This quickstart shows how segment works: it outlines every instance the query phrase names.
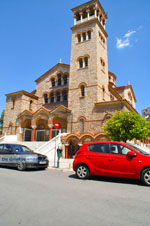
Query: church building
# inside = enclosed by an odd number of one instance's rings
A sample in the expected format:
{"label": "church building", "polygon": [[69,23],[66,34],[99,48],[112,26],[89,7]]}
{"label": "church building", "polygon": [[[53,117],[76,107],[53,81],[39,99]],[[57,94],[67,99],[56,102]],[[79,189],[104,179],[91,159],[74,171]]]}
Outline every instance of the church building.
{"label": "church building", "polygon": [[[62,142],[64,146],[64,158],[72,158],[75,154],[79,146],[87,142],[94,141],[101,141],[107,139],[103,131],[103,126],[108,119],[115,113],[115,110],[124,111],[124,110],[136,112],[135,107],[136,99],[131,85],[127,85],[116,87],[116,76],[113,72],[109,71],[107,55],[107,39],[108,35],[105,28],[107,19],[107,15],[98,0],[92,0],[88,2],[72,9],[74,21],[72,28],[72,39],[70,65],[59,63],[41,76],[36,79],[36,87],[34,91],[30,93],[23,90],[7,94],[3,127],[3,134],[12,135],[17,135],[17,141],[49,141],[58,134],[58,132],[67,133],[62,138]],[[59,131],[53,127],[56,121],[60,124]]]}

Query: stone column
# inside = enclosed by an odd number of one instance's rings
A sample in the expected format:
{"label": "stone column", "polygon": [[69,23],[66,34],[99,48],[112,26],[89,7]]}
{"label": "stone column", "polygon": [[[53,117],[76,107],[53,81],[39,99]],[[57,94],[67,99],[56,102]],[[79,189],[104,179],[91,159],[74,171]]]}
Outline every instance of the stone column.
{"label": "stone column", "polygon": [[49,140],[53,139],[52,138],[52,129],[53,125],[51,124],[48,125],[49,129]]}
{"label": "stone column", "polygon": [[82,58],[83,62],[83,68],[85,68],[85,62],[84,58]]}
{"label": "stone column", "polygon": [[74,24],[75,26],[77,22],[76,15],[75,13],[73,17],[74,17]]}
{"label": "stone column", "polygon": [[99,10],[98,15],[98,20],[101,21],[101,12]]}
{"label": "stone column", "polygon": [[68,150],[69,144],[65,144],[65,158],[67,158],[68,160],[69,156]]}
{"label": "stone column", "polygon": [[94,13],[95,17],[97,17],[97,7],[95,7],[94,11],[95,15]]}
{"label": "stone column", "polygon": [[34,143],[35,139],[36,126],[32,126],[33,131],[32,132],[32,140]]}
{"label": "stone column", "polygon": [[87,17],[89,21],[90,18],[90,13],[89,15],[90,11],[88,8],[86,11],[87,13]]}
{"label": "stone column", "polygon": [[60,102],[62,102],[63,101],[62,90],[60,93]]}
{"label": "stone column", "polygon": [[79,12],[80,18],[81,24],[83,20],[83,12],[81,12],[83,11]]}

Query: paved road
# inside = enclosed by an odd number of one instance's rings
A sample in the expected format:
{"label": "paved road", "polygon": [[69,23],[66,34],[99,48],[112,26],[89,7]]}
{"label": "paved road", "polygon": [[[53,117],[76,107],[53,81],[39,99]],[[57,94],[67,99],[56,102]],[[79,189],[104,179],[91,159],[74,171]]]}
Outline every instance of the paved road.
{"label": "paved road", "polygon": [[150,226],[150,187],[145,187],[134,181],[114,179],[95,177],[89,180],[84,181],[76,179],[73,172],[65,172],[54,170],[21,172],[4,168],[0,168],[0,226],[15,226],[19,225],[24,226],[86,226],[133,226],[131,225],[140,226]]}

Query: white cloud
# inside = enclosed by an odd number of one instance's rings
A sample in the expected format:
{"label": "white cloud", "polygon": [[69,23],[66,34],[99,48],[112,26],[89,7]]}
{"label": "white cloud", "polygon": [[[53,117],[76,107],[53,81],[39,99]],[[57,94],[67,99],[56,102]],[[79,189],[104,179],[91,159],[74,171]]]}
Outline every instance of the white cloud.
{"label": "white cloud", "polygon": [[117,38],[116,48],[120,49],[124,48],[128,46],[131,46],[131,40],[133,42],[134,41],[131,36],[137,32],[137,31],[134,30],[130,31],[130,30],[121,38]]}
{"label": "white cloud", "polygon": [[136,31],[129,31],[123,36],[126,38],[130,37],[132,34],[136,33]]}
{"label": "white cloud", "polygon": [[127,46],[130,46],[130,42],[128,38],[124,39],[126,40],[119,39],[117,38],[116,48],[117,47],[119,49],[123,48]]}

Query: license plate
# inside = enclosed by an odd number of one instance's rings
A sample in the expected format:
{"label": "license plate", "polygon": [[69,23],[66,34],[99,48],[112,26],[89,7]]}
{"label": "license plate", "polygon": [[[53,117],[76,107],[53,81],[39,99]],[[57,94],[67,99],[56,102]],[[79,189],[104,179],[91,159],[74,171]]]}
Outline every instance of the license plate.
{"label": "license plate", "polygon": [[46,164],[48,162],[44,161],[40,161],[39,164]]}

